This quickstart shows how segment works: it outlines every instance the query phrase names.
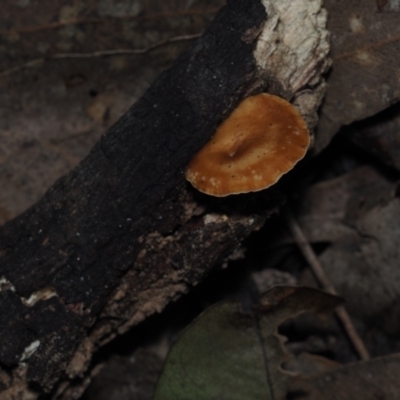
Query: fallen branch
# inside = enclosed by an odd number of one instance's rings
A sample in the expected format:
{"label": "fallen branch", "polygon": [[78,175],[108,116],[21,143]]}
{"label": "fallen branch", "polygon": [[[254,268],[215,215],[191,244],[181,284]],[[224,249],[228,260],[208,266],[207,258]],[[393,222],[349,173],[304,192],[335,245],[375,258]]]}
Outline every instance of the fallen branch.
{"label": "fallen branch", "polygon": [[185,180],[183,172],[192,157],[211,137],[222,120],[247,96],[264,91],[280,96],[295,103],[311,130],[317,121],[316,112],[324,91],[322,75],[329,63],[327,57],[329,47],[325,13],[319,0],[283,0],[279,2],[267,0],[230,0],[204,34],[157,79],[145,94],[101,139],[76,169],[56,182],[41,200],[23,214],[0,228],[0,386],[0,399],[34,399],[50,391],[55,399],[70,399],[81,393],[90,379],[92,354],[101,346],[163,308],[202,280],[216,266],[226,263],[252,231],[259,228],[280,203],[281,197],[272,190],[251,195],[214,200],[195,192]]}

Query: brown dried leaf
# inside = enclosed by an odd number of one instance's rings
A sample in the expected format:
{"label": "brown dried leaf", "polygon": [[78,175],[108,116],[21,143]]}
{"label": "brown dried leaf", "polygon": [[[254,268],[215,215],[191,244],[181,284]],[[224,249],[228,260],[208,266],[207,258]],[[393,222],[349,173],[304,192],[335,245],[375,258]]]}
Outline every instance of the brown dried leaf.
{"label": "brown dried leaf", "polygon": [[400,171],[400,104],[397,104],[372,118],[357,124],[351,132],[350,137],[355,144],[378,158],[384,163]]}
{"label": "brown dried leaf", "polygon": [[328,79],[328,86],[317,133],[316,144],[317,152],[325,147],[340,127],[373,115],[389,106],[400,98],[400,76],[397,62],[400,58],[400,39],[399,8],[391,7],[392,1],[383,6],[378,4],[375,0],[365,0],[341,1],[325,0],[324,5],[329,12],[328,27],[331,33],[333,67]]}
{"label": "brown dried leaf", "polygon": [[334,242],[347,236],[351,236],[357,233],[351,223],[361,214],[364,214],[376,206],[393,198],[396,190],[396,183],[388,181],[382,174],[370,167],[364,166],[333,179],[320,182],[310,187],[303,196],[299,212],[299,222],[308,239],[312,242]]}
{"label": "brown dried leaf", "polygon": [[398,267],[400,256],[400,232],[398,228],[400,211],[400,200],[395,194],[397,184],[389,181],[369,167],[363,167],[334,179],[320,183],[310,188],[305,196],[299,219],[304,230],[311,241],[328,241],[332,243],[319,257],[328,272],[330,278],[338,292],[346,299],[349,310],[359,316],[369,317],[378,316],[384,321],[388,314],[387,321],[381,324],[382,328],[394,333],[400,331],[400,310],[397,304],[400,297],[400,271]]}
{"label": "brown dried leaf", "polygon": [[357,399],[370,400],[380,399],[391,400],[398,400],[400,391],[399,375],[400,363],[400,354],[394,354],[394,355],[378,358],[368,361],[351,364],[334,370],[329,372],[308,377],[297,377],[292,382],[291,392],[293,393],[293,398],[305,400],[353,400]]}

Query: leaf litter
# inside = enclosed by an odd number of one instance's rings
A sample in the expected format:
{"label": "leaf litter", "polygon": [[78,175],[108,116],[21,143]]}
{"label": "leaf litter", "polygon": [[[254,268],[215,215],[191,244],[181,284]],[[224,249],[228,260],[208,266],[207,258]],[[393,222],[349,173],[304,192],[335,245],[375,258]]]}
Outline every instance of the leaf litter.
{"label": "leaf litter", "polygon": [[[374,158],[356,168],[349,168],[339,175],[314,183],[300,198],[297,217],[312,244],[329,243],[319,255],[339,293],[346,299],[346,306],[366,330],[365,337],[375,356],[400,350],[399,261],[399,225],[398,176],[382,168],[382,162],[399,172],[398,141],[400,130],[398,104],[381,114],[377,114],[400,99],[398,64],[400,48],[399,8],[394,1],[378,0],[337,1],[327,0],[323,3],[328,10],[332,44],[333,67],[328,77],[328,88],[316,137],[316,152],[326,147],[341,127],[363,120],[343,130],[343,134]],[[144,69],[136,62],[123,57],[116,57],[99,65],[100,60],[73,61],[68,60],[36,65],[33,69],[1,80],[2,94],[0,105],[2,145],[0,149],[1,186],[0,201],[0,223],[12,218],[36,201],[54,180],[74,167],[89,150],[98,138],[140,94],[154,78],[173,58],[179,48],[164,59],[162,50]],[[342,366],[327,358],[302,352],[294,359],[282,345],[282,341],[274,336],[279,345],[270,355],[275,367],[272,383],[277,396],[289,387],[294,398],[324,399],[373,398],[398,399],[400,391],[397,381],[398,353]],[[60,51],[89,49],[85,43],[80,47],[81,30],[63,27],[58,36],[53,38],[45,31],[33,31],[24,36],[23,29],[32,16],[51,21],[59,11],[64,23],[69,18],[90,17],[90,8],[69,7],[66,3],[56,11],[50,1],[47,15],[31,12],[22,6],[15,29],[3,36],[3,41],[13,45],[13,56],[2,60],[3,71],[26,60],[26,55],[37,57],[56,48]],[[263,348],[256,333],[272,327],[254,326],[254,317],[251,321],[232,303],[222,312],[215,306],[207,313],[242,316],[238,323],[231,325],[235,318],[226,320],[225,327],[251,332],[252,339],[244,338],[251,348],[242,360],[256,358],[259,369],[251,379],[260,383],[267,396],[264,355],[254,356],[253,350]],[[99,38],[108,34],[117,23],[119,29],[106,39],[99,40],[99,46],[114,45],[116,36],[141,48],[163,37],[153,29],[143,42],[132,32],[152,27],[132,20],[121,23],[111,20],[110,26],[102,28]],[[283,263],[274,270],[272,261],[263,271],[289,275],[288,280],[315,285],[310,273],[292,274],[285,272]],[[117,17],[110,2],[101,2],[104,15]],[[184,27],[187,22],[170,18],[171,26]],[[243,368],[238,384],[250,374]],[[217,377],[220,370],[210,369],[209,373]],[[264,318],[258,309],[256,313],[259,323]],[[280,367],[283,359],[290,374]],[[137,80],[129,78],[134,67]],[[217,327],[210,326],[209,333],[220,328],[216,320]],[[170,27],[165,27],[164,35],[170,36]],[[230,354],[231,360],[239,362],[238,357]],[[184,366],[190,371],[192,360]],[[242,353],[246,346],[234,349]],[[130,18],[138,11],[132,8]],[[249,391],[242,398],[251,398]],[[280,243],[291,242],[287,237]],[[293,370],[300,374],[293,378]]]}
{"label": "leaf litter", "polygon": [[400,56],[400,9],[392,6],[397,2],[391,1],[361,0],[343,1],[325,0],[324,5],[329,13],[328,28],[331,33],[331,53],[333,61],[332,69],[328,77],[328,84],[324,103],[321,110],[321,116],[318,126],[316,138],[316,148],[319,152],[328,144],[341,127],[371,116],[383,110],[396,102],[400,99],[400,85],[398,63]]}
{"label": "leaf litter", "polygon": [[207,310],[185,330],[170,352],[156,390],[155,399],[197,400],[206,399],[285,399],[290,374],[282,369],[282,364],[290,360],[290,353],[283,347],[283,338],[277,335],[279,325],[285,320],[305,312],[323,313],[330,311],[341,302],[340,298],[309,288],[276,286],[261,296],[258,304],[254,305],[251,313],[242,313],[240,304],[227,302],[217,304]]}

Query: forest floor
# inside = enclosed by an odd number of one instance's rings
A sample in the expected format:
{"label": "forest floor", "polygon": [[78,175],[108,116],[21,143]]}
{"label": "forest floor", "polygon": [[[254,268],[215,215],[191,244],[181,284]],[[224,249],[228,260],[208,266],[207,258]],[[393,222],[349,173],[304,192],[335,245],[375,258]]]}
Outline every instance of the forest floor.
{"label": "forest floor", "polygon": [[[223,2],[219,0],[96,2],[89,0],[78,2],[42,0],[39,7],[34,1],[4,0],[0,20],[0,225],[11,220],[36,202],[54,182],[77,166],[108,128],[117,121],[147,88],[208,25]],[[372,95],[384,100],[378,105],[364,101],[365,91],[352,91],[352,105],[360,104],[353,117],[347,115],[328,127],[332,133],[328,141],[316,138],[317,150],[302,161],[295,172],[296,184],[292,186],[293,178],[283,182],[280,188],[286,195],[294,217],[340,296],[371,359],[362,361],[339,320],[331,313],[324,323],[311,316],[291,319],[282,324],[269,321],[287,340],[284,346],[298,361],[301,370],[321,374],[312,382],[321,391],[306,398],[334,399],[351,397],[331,397],[332,391],[345,390],[352,385],[358,387],[355,398],[371,398],[373,390],[364,383],[367,376],[374,381],[373,388],[384,388],[388,399],[400,398],[400,387],[391,374],[400,365],[400,204],[399,197],[400,159],[400,132],[399,79],[389,80],[390,71],[383,67],[381,75],[364,72],[365,85]],[[221,267],[187,295],[106,346],[93,362],[104,367],[85,393],[83,399],[151,399],[168,351],[184,329],[197,317],[200,325],[210,306],[221,301],[238,302],[245,308],[261,293],[276,285],[320,287],[280,213],[275,213],[264,226],[237,249],[237,259]],[[384,63],[388,46],[397,45],[390,57],[399,59],[398,41],[383,39],[361,56],[362,45],[357,57],[379,69]],[[374,15],[390,24],[394,15],[400,16],[399,11],[382,1],[372,2]],[[349,18],[353,32],[362,43],[363,28],[362,20],[368,18],[368,8],[359,6],[359,11]],[[294,383],[293,398],[309,389],[306,381]],[[343,59],[335,52],[345,40],[346,31],[341,37],[335,36],[334,62]],[[315,384],[327,376],[337,383]],[[212,374],[218,374],[219,368],[210,362]],[[319,356],[318,362],[306,359],[310,354]],[[193,338],[193,347],[204,346]],[[137,49],[128,55],[123,49]],[[352,87],[350,76],[346,88]],[[189,356],[194,349],[185,348]],[[328,107],[335,103],[327,98]]]}

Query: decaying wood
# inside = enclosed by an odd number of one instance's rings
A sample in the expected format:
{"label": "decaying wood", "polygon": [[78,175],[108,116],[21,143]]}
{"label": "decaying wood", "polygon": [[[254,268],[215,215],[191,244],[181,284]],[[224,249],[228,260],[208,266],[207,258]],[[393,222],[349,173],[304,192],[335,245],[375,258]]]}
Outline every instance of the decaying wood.
{"label": "decaying wood", "polygon": [[[325,29],[326,15],[319,0],[288,0],[276,2],[269,0],[231,0],[219,13],[205,34],[155,81],[148,91],[104,136],[78,168],[58,181],[37,204],[0,229],[0,399],[36,399],[40,393],[51,392],[54,398],[70,398],[78,395],[88,380],[88,365],[94,351],[100,346],[164,307],[201,280],[213,268],[234,256],[244,238],[260,226],[279,203],[280,196],[273,190],[250,195],[214,200],[195,192],[185,181],[183,172],[190,159],[209,139],[218,125],[244,97],[263,91],[279,95],[295,103],[312,129],[316,122],[316,112],[324,90],[321,74],[327,69],[328,35]],[[69,384],[73,378],[78,386]]]}

